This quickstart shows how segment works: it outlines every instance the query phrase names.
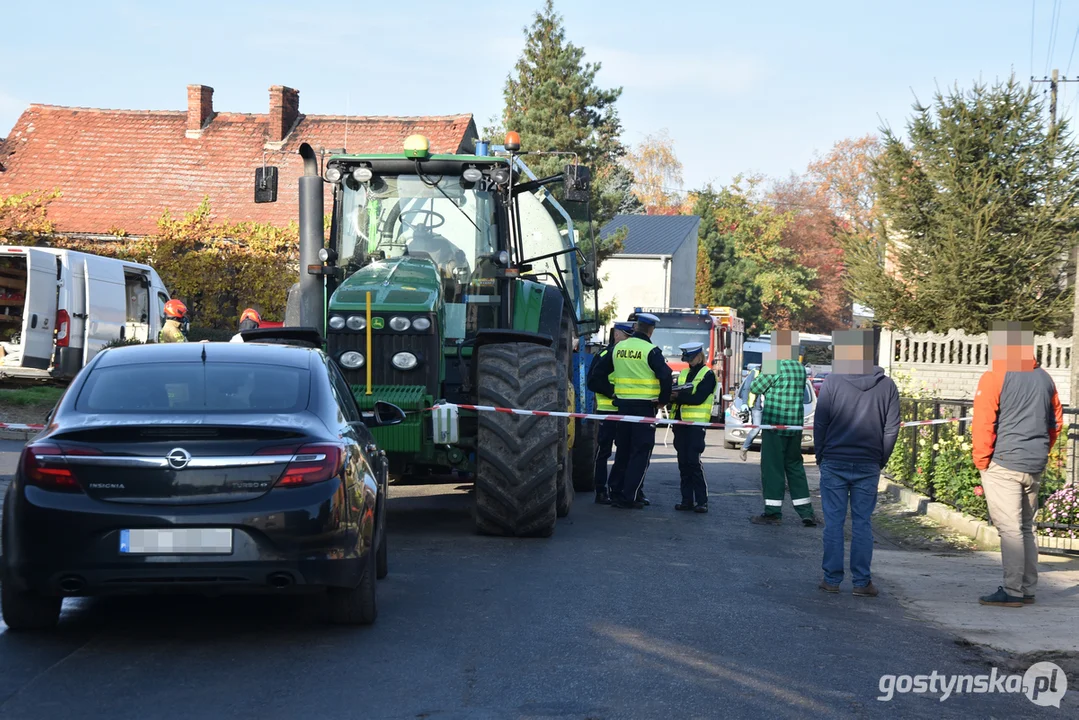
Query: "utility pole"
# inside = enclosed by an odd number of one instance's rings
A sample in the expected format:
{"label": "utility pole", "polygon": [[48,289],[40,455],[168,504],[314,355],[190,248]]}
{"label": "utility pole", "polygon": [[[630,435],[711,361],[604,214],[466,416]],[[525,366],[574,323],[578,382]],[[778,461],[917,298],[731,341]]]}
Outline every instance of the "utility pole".
{"label": "utility pole", "polygon": [[[1072,341],[1071,346],[1069,376],[1069,406],[1073,408],[1079,407],[1079,246],[1073,238],[1073,247],[1071,251],[1073,301]],[[1049,82],[1050,88],[1050,138],[1054,143],[1057,115],[1058,85],[1062,82],[1078,82],[1079,78],[1068,79],[1059,77],[1057,69],[1053,69],[1050,79],[1035,80],[1032,76],[1031,83]],[[1068,468],[1068,485],[1075,484],[1079,470],[1073,458],[1076,453],[1072,450],[1066,452]],[[1066,442],[1074,442],[1071,436]],[[1069,437],[1074,433],[1069,431]],[[1067,417],[1064,423],[1068,423]]]}

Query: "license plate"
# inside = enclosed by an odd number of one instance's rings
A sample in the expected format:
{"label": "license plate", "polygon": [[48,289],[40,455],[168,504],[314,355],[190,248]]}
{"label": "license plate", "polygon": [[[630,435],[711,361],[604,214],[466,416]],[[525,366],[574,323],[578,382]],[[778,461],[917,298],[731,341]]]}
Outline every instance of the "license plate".
{"label": "license plate", "polygon": [[159,555],[182,554],[232,554],[232,530],[217,528],[183,528],[179,529],[126,529],[120,531],[120,546],[119,550],[121,554],[155,554]]}

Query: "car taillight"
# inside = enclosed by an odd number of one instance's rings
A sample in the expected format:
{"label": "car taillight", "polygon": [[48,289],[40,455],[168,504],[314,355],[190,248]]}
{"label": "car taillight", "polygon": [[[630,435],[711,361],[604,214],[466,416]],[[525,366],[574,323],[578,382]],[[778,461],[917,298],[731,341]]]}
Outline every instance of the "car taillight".
{"label": "car taillight", "polygon": [[[293,455],[285,471],[276,484],[280,487],[297,487],[330,480],[340,474],[345,454],[343,447],[330,443],[316,443],[302,446]],[[266,448],[258,454],[281,454],[282,448]]]}
{"label": "car taillight", "polygon": [[[59,457],[66,455],[100,455],[99,451],[88,448],[72,448],[64,449],[52,443],[43,442],[26,446],[23,451],[21,460],[23,475],[27,482],[46,489],[77,492],[82,491],[70,468]],[[49,458],[56,458],[51,464]]]}
{"label": "car taillight", "polygon": [[55,324],[56,332],[56,347],[68,347],[70,340],[70,320],[68,311],[61,309],[57,311]]}

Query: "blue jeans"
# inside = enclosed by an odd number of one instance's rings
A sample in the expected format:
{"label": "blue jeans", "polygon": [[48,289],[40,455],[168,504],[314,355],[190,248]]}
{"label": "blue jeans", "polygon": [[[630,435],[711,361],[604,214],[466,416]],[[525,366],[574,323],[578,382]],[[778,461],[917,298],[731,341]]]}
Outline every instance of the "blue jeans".
{"label": "blue jeans", "polygon": [[880,469],[876,464],[854,463],[824,459],[820,466],[820,486],[822,507],[825,523],[823,534],[823,562],[824,582],[838,586],[844,578],[844,530],[849,502],[852,525],[852,536],[850,552],[850,569],[854,586],[859,587],[868,585],[871,580],[870,570],[873,548],[871,516],[876,504]]}

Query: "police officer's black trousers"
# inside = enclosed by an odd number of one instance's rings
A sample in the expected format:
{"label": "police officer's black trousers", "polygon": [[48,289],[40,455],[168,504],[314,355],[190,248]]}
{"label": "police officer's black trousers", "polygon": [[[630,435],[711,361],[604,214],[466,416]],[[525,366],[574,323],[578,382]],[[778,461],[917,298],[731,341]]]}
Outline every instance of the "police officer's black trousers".
{"label": "police officer's black trousers", "polygon": [[612,454],[618,422],[599,421],[594,467],[595,489],[597,493],[608,492],[608,462]]}
{"label": "police officer's black trousers", "polygon": [[700,458],[705,448],[705,437],[706,429],[702,427],[676,426],[672,429],[674,433],[674,445],[677,455],[682,501],[683,505],[699,505],[706,504],[708,500],[707,491],[703,468]]}
{"label": "police officer's black trousers", "polygon": [[[652,424],[617,422],[615,441],[616,447],[615,460],[610,477],[610,489],[612,500],[617,499],[627,503],[634,502],[643,482],[655,441],[656,426]],[[618,406],[621,414],[649,417],[654,417],[654,404],[650,401],[622,401]]]}

